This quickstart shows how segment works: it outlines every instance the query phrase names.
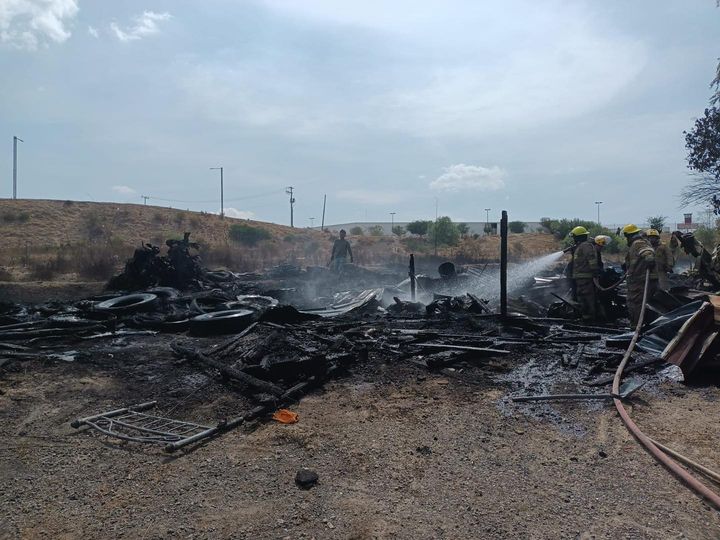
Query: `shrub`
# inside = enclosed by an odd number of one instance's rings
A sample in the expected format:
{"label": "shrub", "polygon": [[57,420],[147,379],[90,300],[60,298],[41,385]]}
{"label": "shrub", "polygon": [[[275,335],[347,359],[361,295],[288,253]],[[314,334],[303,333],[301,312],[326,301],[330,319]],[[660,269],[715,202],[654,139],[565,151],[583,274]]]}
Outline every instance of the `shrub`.
{"label": "shrub", "polygon": [[525,222],[519,221],[512,221],[508,223],[509,232],[514,233],[524,233],[527,225]]}
{"label": "shrub", "polygon": [[362,227],[358,226],[354,226],[356,227],[352,227],[349,231],[349,234],[357,236],[363,236],[364,234]]}
{"label": "shrub", "polygon": [[9,212],[2,215],[2,221],[9,224],[16,223],[26,223],[30,218],[30,214],[27,212],[21,212],[17,213]]}
{"label": "shrub", "polygon": [[436,238],[439,245],[443,245],[454,246],[458,244],[460,234],[457,227],[448,216],[444,216],[437,219],[438,220],[430,225],[430,238],[433,243],[435,243]]}
{"label": "shrub", "polygon": [[469,230],[469,226],[465,223],[458,223],[457,226],[458,231],[461,237],[461,238],[465,238],[468,234],[470,229]]}
{"label": "shrub", "polygon": [[163,214],[159,212],[155,212],[153,215],[153,221],[156,223],[160,223],[164,221],[164,219]]}
{"label": "shrub", "polygon": [[712,252],[717,242],[718,234],[718,230],[704,226],[700,226],[694,233],[694,235],[703,245],[708,251]]}
{"label": "shrub", "polygon": [[662,232],[665,226],[667,220],[667,216],[657,215],[659,216],[655,216],[647,218],[649,228],[657,230],[658,232]]}
{"label": "shrub", "polygon": [[260,242],[271,238],[271,234],[265,229],[244,224],[232,224],[229,229],[229,236],[231,240],[249,246],[253,246]]}
{"label": "shrub", "polygon": [[384,230],[382,226],[380,225],[374,225],[370,227],[369,226],[368,232],[370,236],[383,236],[384,234]]}
{"label": "shrub", "polygon": [[403,236],[405,234],[405,230],[404,227],[400,226],[394,226],[392,229],[393,234],[394,234],[399,237]]}
{"label": "shrub", "polygon": [[34,279],[45,281],[54,279],[59,274],[66,273],[69,268],[69,260],[65,258],[64,253],[59,253],[53,258],[40,261],[34,261],[29,266],[30,274]]}
{"label": "shrub", "polygon": [[430,226],[430,222],[428,221],[417,220],[412,222],[408,223],[407,227],[407,231],[412,234],[423,236],[427,234]]}
{"label": "shrub", "polygon": [[186,216],[184,212],[179,212],[174,215],[173,219],[176,225],[180,226],[181,225],[185,222]]}
{"label": "shrub", "polygon": [[75,261],[77,272],[81,277],[99,281],[105,281],[110,279],[116,271],[119,261],[119,257],[108,250],[103,250],[88,249],[80,251]]}
{"label": "shrub", "polygon": [[[560,220],[548,218],[541,218],[541,224],[558,239],[561,240],[565,240],[572,229],[578,226],[582,226],[590,231],[591,229],[596,230],[601,229],[596,222],[583,220],[577,218],[569,219],[564,218]],[[598,232],[597,234],[606,234]]]}
{"label": "shrub", "polygon": [[84,226],[88,239],[95,239],[104,236],[106,232],[104,219],[96,212],[92,211],[85,214],[84,217]]}

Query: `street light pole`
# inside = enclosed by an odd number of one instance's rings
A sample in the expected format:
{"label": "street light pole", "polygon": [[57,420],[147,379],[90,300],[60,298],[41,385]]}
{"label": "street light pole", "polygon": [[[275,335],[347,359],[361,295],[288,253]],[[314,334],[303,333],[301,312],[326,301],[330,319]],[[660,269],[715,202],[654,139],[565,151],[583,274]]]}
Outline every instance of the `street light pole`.
{"label": "street light pole", "polygon": [[486,212],[486,219],[485,234],[488,235],[489,235],[489,210],[490,212],[491,208],[486,208],[484,209]]}
{"label": "street light pole", "polygon": [[221,210],[220,215],[222,220],[224,217],[224,167],[214,167],[209,170],[220,170],[220,180]]}
{"label": "street light pole", "polygon": [[17,141],[24,142],[24,141],[16,136],[13,136],[13,199],[17,199]]}
{"label": "street light pole", "polygon": [[309,217],[311,218],[307,218],[310,220],[311,224],[311,229],[314,228],[314,219],[316,218],[312,217]]}
{"label": "street light pole", "polygon": [[597,221],[599,227],[601,225],[600,218],[600,205],[603,204],[603,201],[595,201],[595,203],[597,206]]}
{"label": "street light pole", "polygon": [[394,214],[395,216],[396,212],[390,212],[391,218],[391,235],[393,234],[394,226]]}

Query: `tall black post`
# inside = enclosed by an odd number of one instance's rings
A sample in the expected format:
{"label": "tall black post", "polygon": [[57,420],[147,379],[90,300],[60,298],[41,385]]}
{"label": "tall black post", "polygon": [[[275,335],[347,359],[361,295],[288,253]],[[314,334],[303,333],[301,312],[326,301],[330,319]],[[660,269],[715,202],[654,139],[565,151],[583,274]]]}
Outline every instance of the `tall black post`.
{"label": "tall black post", "polygon": [[507,211],[503,210],[501,219],[500,228],[501,239],[500,248],[500,303],[501,317],[507,317],[507,271],[508,249],[508,218]]}
{"label": "tall black post", "polygon": [[415,265],[414,254],[410,254],[409,267],[410,288],[411,294],[411,301],[416,302],[416,280]]}

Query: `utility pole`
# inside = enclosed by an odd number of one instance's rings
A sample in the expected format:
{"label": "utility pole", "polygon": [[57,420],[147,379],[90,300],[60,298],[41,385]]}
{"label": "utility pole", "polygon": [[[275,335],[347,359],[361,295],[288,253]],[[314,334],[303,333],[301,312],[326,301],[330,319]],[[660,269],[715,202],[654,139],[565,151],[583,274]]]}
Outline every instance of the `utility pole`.
{"label": "utility pole", "polygon": [[324,196],[323,206],[322,217],[321,227],[321,231],[324,231],[325,214],[326,206],[326,193]]}
{"label": "utility pole", "polygon": [[310,220],[311,224],[311,229],[314,228],[314,221],[315,217],[309,217],[311,218],[307,218]]}
{"label": "utility pole", "polygon": [[601,201],[595,201],[595,203],[597,206],[597,222],[599,227],[601,225],[600,218],[600,205],[604,203]]}
{"label": "utility pole", "polygon": [[221,201],[220,199],[221,204],[220,215],[221,219],[224,219],[224,167],[214,167],[209,170],[220,170],[220,195]]}
{"label": "utility pole", "polygon": [[391,218],[391,237],[394,233],[394,215],[397,213],[395,212],[390,212]]}
{"label": "utility pole", "polygon": [[24,141],[16,136],[13,136],[13,199],[17,199],[17,141],[24,142]]}
{"label": "utility pole", "polygon": [[433,233],[434,239],[434,255],[437,256],[438,238],[438,232],[437,228],[438,222],[438,199],[436,196],[435,201],[435,218],[434,235]]}
{"label": "utility pole", "polygon": [[147,205],[147,201],[150,197],[149,196],[141,195],[141,197],[144,201],[144,205]]}
{"label": "utility pole", "polygon": [[289,202],[290,200],[290,224],[291,228],[294,228],[294,215],[293,217],[295,199],[293,195],[294,188],[291,186],[286,188],[286,192],[290,197]]}

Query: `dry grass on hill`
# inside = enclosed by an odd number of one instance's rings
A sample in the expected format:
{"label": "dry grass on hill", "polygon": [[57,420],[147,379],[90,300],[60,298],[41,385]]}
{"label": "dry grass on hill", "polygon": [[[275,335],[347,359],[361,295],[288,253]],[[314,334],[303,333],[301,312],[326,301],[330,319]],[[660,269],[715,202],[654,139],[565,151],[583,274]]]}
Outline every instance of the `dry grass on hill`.
{"label": "dry grass on hill", "polygon": [[[145,205],[45,200],[0,200],[0,233],[5,247],[0,254],[0,281],[103,281],[122,268],[125,261],[143,241],[162,246],[167,238],[181,238],[186,230],[192,233],[191,239],[201,244],[200,254],[206,266],[227,268],[237,271],[254,271],[285,263],[303,266],[325,265],[329,260],[333,237],[331,233],[248,220],[222,219],[217,215]],[[414,252],[420,257],[433,252],[433,247],[425,239],[413,238],[350,236],[356,263],[366,266],[394,263],[405,264],[409,253]],[[463,262],[498,260],[500,239],[496,237],[466,238],[457,247],[441,247],[437,255]],[[556,251],[560,245],[551,235],[535,234],[511,235],[509,247],[511,259],[521,260]],[[230,231],[233,225],[249,227],[251,232],[263,231],[262,238],[254,244],[231,239]]]}

